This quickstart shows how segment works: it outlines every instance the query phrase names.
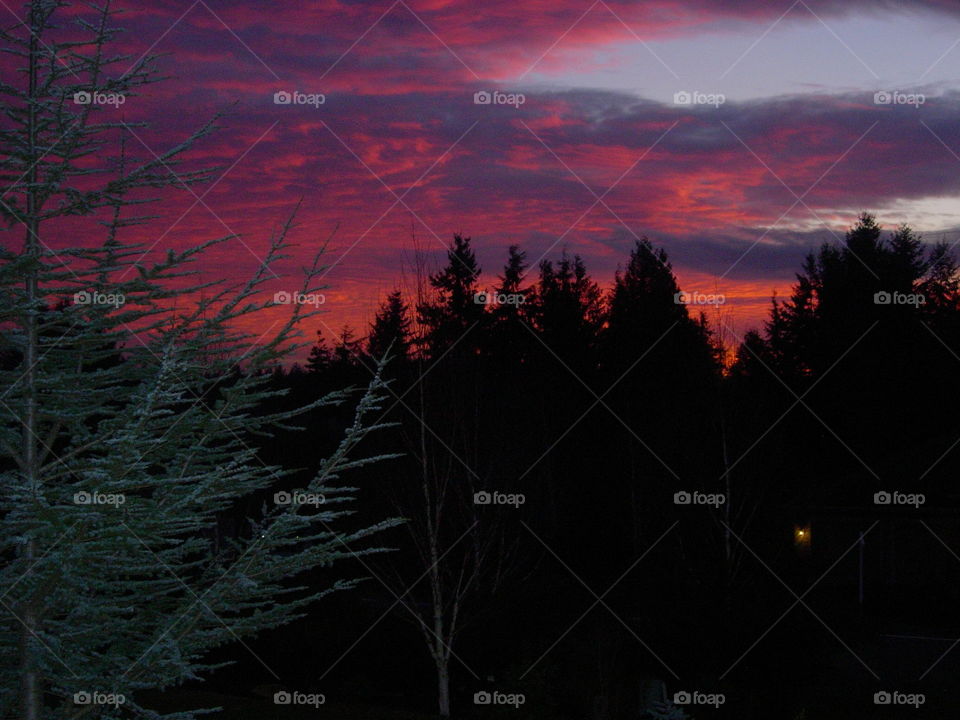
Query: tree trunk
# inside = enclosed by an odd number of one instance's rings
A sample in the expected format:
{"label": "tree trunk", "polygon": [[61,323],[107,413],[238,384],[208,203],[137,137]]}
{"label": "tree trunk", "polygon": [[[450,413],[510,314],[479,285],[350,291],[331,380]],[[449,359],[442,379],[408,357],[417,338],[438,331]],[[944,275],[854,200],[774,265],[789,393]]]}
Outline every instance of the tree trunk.
{"label": "tree trunk", "polygon": [[433,599],[433,654],[437,671],[439,717],[444,718],[450,718],[449,667],[449,655],[443,641],[445,629],[444,624],[441,580],[438,567],[439,561],[434,536],[431,540],[431,550],[433,565],[430,575]]}
{"label": "tree trunk", "polygon": [[449,664],[446,658],[444,657],[437,661],[438,687],[438,702],[439,716],[442,718],[450,718],[450,711],[449,670]]}
{"label": "tree trunk", "polygon": [[[36,624],[36,620],[31,601],[21,616],[23,627],[21,633],[20,654],[22,713],[22,720],[39,720],[39,688],[37,674],[33,665],[33,640],[32,636]],[[30,563],[34,553],[34,544],[31,539],[27,544],[25,555],[26,562]]]}
{"label": "tree trunk", "polygon": [[[37,419],[35,367],[38,357],[37,301],[39,303],[38,280],[35,268],[29,273],[26,283],[26,295],[30,304],[24,360],[26,368],[24,380],[26,392],[23,437],[23,460],[28,485],[35,493],[39,483],[39,462],[37,442]],[[36,189],[37,175],[37,137],[36,105],[33,100],[37,93],[39,37],[43,20],[39,3],[33,2],[30,9],[29,84],[30,105],[28,131],[29,152],[27,162],[31,163],[27,175],[30,189],[27,194],[27,210],[25,247],[28,255],[39,255],[38,233],[39,229]],[[40,688],[34,660],[34,639],[36,616],[33,600],[29,596],[21,613],[22,625],[20,651],[22,720],[39,720],[40,706]],[[28,539],[24,551],[25,566],[30,567],[36,551],[34,539]]]}

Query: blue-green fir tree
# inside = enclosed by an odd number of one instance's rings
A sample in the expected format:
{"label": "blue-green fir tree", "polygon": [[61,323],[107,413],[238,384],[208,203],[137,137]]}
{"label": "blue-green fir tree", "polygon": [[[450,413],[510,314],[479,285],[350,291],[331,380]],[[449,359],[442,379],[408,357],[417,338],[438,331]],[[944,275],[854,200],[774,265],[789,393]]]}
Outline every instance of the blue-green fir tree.
{"label": "blue-green fir tree", "polygon": [[[133,99],[158,77],[153,55],[136,60],[111,53],[111,42],[118,33],[110,3],[67,13],[63,1],[37,0],[27,3],[23,23],[0,34],[3,48],[21,67],[0,81],[0,208],[6,232],[0,244],[0,589],[0,676],[0,715],[28,720],[147,717],[187,720],[194,711],[162,715],[143,704],[144,691],[172,687],[211,671],[210,650],[293,620],[326,592],[349,588],[357,581],[346,578],[322,589],[298,580],[305,572],[376,549],[366,539],[394,521],[358,528],[348,518],[355,493],[340,480],[341,473],[382,458],[356,458],[350,451],[372,429],[384,388],[378,375],[357,406],[354,422],[307,486],[294,493],[272,494],[289,471],[260,462],[252,438],[296,425],[299,412],[349,397],[337,392],[296,411],[268,413],[262,410],[277,393],[270,372],[300,348],[298,324],[312,315],[301,305],[284,306],[284,318],[264,337],[239,329],[271,326],[249,318],[280,313],[266,287],[276,262],[284,257],[293,216],[276,231],[260,269],[241,283],[200,282],[194,268],[205,251],[232,238],[214,239],[148,263],[149,248],[126,240],[132,226],[151,222],[140,206],[163,189],[203,182],[210,172],[181,168],[182,154],[215,128],[215,119],[172,148],[137,157],[137,127],[116,120],[115,104]],[[266,499],[241,533],[226,539],[215,537],[218,517],[258,491]],[[303,294],[317,292],[318,262],[296,283]],[[72,237],[70,248],[52,250],[53,237]],[[101,221],[100,238],[76,229]]]}

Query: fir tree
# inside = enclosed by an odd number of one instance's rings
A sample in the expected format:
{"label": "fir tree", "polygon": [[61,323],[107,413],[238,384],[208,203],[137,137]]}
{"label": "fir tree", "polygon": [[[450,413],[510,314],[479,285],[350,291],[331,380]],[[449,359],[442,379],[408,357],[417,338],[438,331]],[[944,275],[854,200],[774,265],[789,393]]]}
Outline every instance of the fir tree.
{"label": "fir tree", "polygon": [[[873,215],[862,213],[841,244],[826,244],[806,258],[790,296],[782,302],[775,299],[763,333],[748,336],[741,346],[733,372],[750,405],[762,411],[744,421],[756,427],[745,434],[744,449],[761,433],[769,435],[768,465],[781,461],[776,449],[799,445],[808,449],[802,465],[808,475],[844,478],[828,491],[852,493],[849,497],[832,496],[837,504],[877,489],[878,478],[895,474],[933,479],[910,448],[927,443],[933,456],[943,454],[954,440],[931,436],[913,418],[935,418],[941,415],[939,396],[956,393],[955,359],[949,350],[960,341],[957,264],[944,244],[929,246],[906,225],[885,236]],[[817,483],[791,485],[792,498],[823,500],[825,488]],[[797,472],[797,463],[780,471],[786,477]],[[776,433],[767,432],[775,421]]]}
{"label": "fir tree", "polygon": [[[575,255],[571,260],[565,251],[556,266],[549,260],[541,261],[539,280],[530,311],[544,344],[556,354],[582,377],[596,368],[599,333],[604,321],[604,311],[601,292],[596,282],[591,279],[581,258]],[[554,364],[552,357],[548,362]]]}
{"label": "fir tree", "polygon": [[[57,720],[92,710],[100,717],[143,716],[189,719],[192,711],[161,716],[144,705],[143,691],[177,685],[211,669],[209,650],[290,620],[327,592],[353,586],[347,579],[322,590],[289,579],[365,550],[352,547],[389,523],[344,531],[352,492],[336,483],[341,473],[371,460],[351,458],[351,449],[371,429],[364,418],[379,407],[383,386],[377,376],[337,450],[321,464],[302,497],[326,499],[322,506],[276,498],[250,519],[245,531],[217,546],[210,537],[220,515],[252,493],[266,493],[288,471],[261,462],[252,440],[320,404],[345,401],[337,392],[304,408],[280,413],[256,412],[275,395],[268,372],[298,349],[297,326],[308,316],[296,305],[277,333],[261,339],[238,328],[252,316],[275,307],[265,288],[275,262],[284,256],[289,220],[272,240],[262,267],[249,280],[233,285],[198,282],[190,264],[220,239],[148,263],[142,259],[147,248],[121,240],[124,228],[146,220],[129,212],[142,203],[129,193],[204,180],[204,171],[171,174],[184,151],[213,128],[212,122],[172,149],[140,161],[125,154],[94,169],[89,156],[103,156],[112,138],[129,130],[102,118],[103,107],[73,100],[76,93],[116,93],[131,97],[154,79],[154,57],[143,58],[122,74],[131,60],[108,51],[116,32],[109,2],[64,35],[54,22],[66,2],[33,1],[24,24],[0,34],[6,50],[24,61],[24,74],[0,85],[0,100],[9,125],[0,134],[4,186],[3,216],[24,238],[0,247],[0,343],[7,359],[0,374],[5,413],[0,424],[0,540],[2,604],[13,620],[0,630],[0,713],[26,720]],[[54,252],[49,246],[54,221],[60,235],[79,214],[101,219],[108,228],[105,240]],[[122,706],[76,706],[96,693],[125,698]],[[303,292],[316,291],[316,262],[301,283]]]}
{"label": "fir tree", "polygon": [[367,340],[366,351],[376,362],[390,356],[395,364],[403,364],[409,359],[411,342],[411,323],[408,306],[404,301],[400,290],[396,290],[389,294],[377,313]]}
{"label": "fir tree", "polygon": [[500,282],[495,291],[491,312],[491,321],[486,329],[488,350],[497,360],[499,369],[505,374],[507,370],[515,372],[517,364],[522,364],[529,357],[532,338],[525,324],[529,326],[533,322],[528,311],[528,301],[533,299],[533,288],[525,287],[524,283],[527,266],[526,253],[514,245],[509,248],[507,261],[499,278]]}
{"label": "fir tree", "polygon": [[320,374],[328,370],[333,360],[333,352],[328,346],[321,330],[316,330],[316,340],[310,351],[307,362],[307,371],[314,374]]}
{"label": "fir tree", "polygon": [[[689,336],[698,334],[697,324],[689,317],[686,306],[680,301],[680,289],[665,252],[661,249],[654,249],[648,239],[644,238],[635,244],[626,268],[616,273],[610,297],[608,319],[605,336],[607,346],[606,359],[614,365],[614,372],[622,372],[657,341],[676,348],[678,337],[688,341]],[[674,357],[669,360],[674,364],[678,358]]]}
{"label": "fir tree", "polygon": [[467,333],[483,320],[484,305],[478,294],[477,280],[480,270],[469,239],[455,234],[453,247],[447,251],[447,264],[428,279],[435,296],[418,305],[419,322],[423,328],[422,346],[428,357],[439,357],[456,344],[456,355],[470,354],[479,342],[479,333],[471,332],[472,338]]}
{"label": "fir tree", "polygon": [[339,367],[345,369],[350,369],[356,366],[361,349],[362,341],[356,337],[354,332],[346,323],[341,329],[339,336],[333,350],[333,362]]}

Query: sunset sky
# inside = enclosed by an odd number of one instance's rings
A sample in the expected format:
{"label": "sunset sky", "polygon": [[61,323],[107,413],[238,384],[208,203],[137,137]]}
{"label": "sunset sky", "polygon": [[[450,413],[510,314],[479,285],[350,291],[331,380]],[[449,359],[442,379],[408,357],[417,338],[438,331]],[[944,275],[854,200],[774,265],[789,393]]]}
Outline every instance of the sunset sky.
{"label": "sunset sky", "polygon": [[[684,290],[724,293],[740,333],[761,321],[772,291],[787,292],[806,251],[843,233],[861,210],[875,211],[886,228],[909,221],[930,240],[960,241],[960,5],[953,1],[761,0],[661,0],[630,2],[580,0],[296,2],[152,0],[147,8],[125,2],[123,49],[131,54],[165,53],[161,68],[172,78],[105,112],[151,124],[136,133],[135,150],[159,152],[218,111],[226,112],[219,131],[191,151],[192,162],[220,165],[217,183],[166,197],[144,239],[158,250],[233,232],[241,234],[204,261],[205,274],[247,275],[259,264],[271,233],[302,197],[297,256],[277,268],[276,290],[293,287],[296,270],[330,234],[326,323],[365,326],[377,301],[396,286],[408,287],[413,263],[413,236],[436,264],[456,231],[473,238],[487,282],[499,271],[511,243],[523,246],[532,262],[566,251],[583,256],[592,275],[606,286],[640,235],[666,248]],[[523,105],[475,104],[478,91],[524,94]],[[275,92],[323,94],[324,104],[274,104]],[[676,104],[676,92],[724,97],[713,104]],[[876,92],[899,93],[891,103],[875,102]]]}

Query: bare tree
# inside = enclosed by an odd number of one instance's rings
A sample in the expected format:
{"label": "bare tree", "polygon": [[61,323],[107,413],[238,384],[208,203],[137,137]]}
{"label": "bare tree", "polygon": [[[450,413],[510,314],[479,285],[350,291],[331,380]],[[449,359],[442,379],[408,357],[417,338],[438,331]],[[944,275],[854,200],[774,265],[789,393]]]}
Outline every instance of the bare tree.
{"label": "bare tree", "polygon": [[[411,361],[408,374],[394,394],[394,407],[407,461],[389,494],[394,513],[404,518],[412,552],[393,557],[389,566],[381,564],[377,573],[396,599],[400,614],[418,626],[436,671],[438,714],[445,718],[451,715],[451,669],[455,659],[478,681],[478,675],[454,650],[464,628],[517,567],[517,533],[509,533],[512,509],[488,504],[490,481],[478,472],[484,452],[478,397],[482,394],[477,378],[443,371],[445,357],[431,357],[423,351],[426,331],[422,323],[414,323],[414,346],[422,348]],[[433,299],[427,278],[425,255],[414,234],[413,293],[418,307]],[[364,359],[372,369],[371,358]]]}

